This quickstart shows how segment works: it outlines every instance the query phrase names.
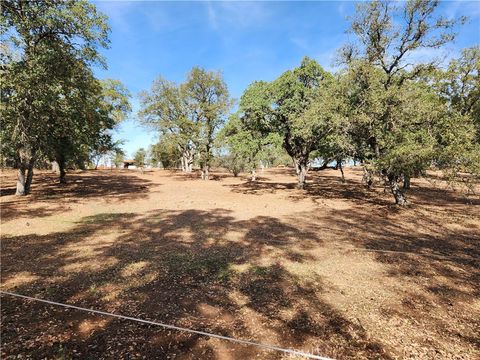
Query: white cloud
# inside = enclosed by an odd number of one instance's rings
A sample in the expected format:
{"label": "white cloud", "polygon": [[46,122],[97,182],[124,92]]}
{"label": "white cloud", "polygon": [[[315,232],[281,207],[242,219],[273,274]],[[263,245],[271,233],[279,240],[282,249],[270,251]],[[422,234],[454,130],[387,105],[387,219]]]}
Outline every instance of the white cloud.
{"label": "white cloud", "polygon": [[347,13],[346,5],[346,1],[339,1],[339,3],[337,7],[337,10],[340,15],[345,16]]}
{"label": "white cloud", "polygon": [[467,16],[470,18],[476,18],[480,17],[480,2],[476,1],[456,0],[446,2],[445,12],[445,16],[450,19],[461,16]]}
{"label": "white cloud", "polygon": [[216,30],[218,29],[217,15],[215,10],[211,2],[209,0],[207,3],[206,1],[207,12],[209,23],[212,28]]}
{"label": "white cloud", "polygon": [[117,28],[124,32],[128,33],[131,29],[128,19],[128,15],[135,3],[130,1],[96,1],[94,3],[100,11],[108,16],[110,22]]}
{"label": "white cloud", "polygon": [[266,23],[270,18],[271,13],[265,3],[261,2],[224,1],[218,2],[207,1],[205,4],[208,20],[211,27],[216,30],[220,30],[222,28],[242,28],[256,26],[260,26]]}
{"label": "white cloud", "polygon": [[306,39],[299,37],[295,37],[295,36],[290,38],[290,42],[292,43],[299,48],[303,50],[308,50],[310,49],[310,45],[308,41]]}
{"label": "white cloud", "polygon": [[441,49],[423,48],[416,50],[412,52],[405,57],[404,62],[406,64],[411,64],[416,65],[418,64],[434,62],[440,66],[445,66],[453,59],[458,56],[459,52],[451,43],[450,45],[446,47]]}

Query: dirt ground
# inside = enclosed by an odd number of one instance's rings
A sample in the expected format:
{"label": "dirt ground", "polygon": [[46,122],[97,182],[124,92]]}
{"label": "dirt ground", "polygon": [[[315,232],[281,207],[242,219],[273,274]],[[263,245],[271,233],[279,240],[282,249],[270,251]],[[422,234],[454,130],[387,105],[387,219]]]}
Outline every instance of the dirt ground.
{"label": "dirt ground", "polygon": [[[275,169],[262,172],[257,183],[218,172],[213,180],[204,183],[198,176],[163,170],[140,172],[134,170],[69,172],[67,185],[57,184],[54,173],[36,172],[32,194],[23,198],[14,197],[14,172],[2,171],[1,216],[1,289],[31,296],[295,349],[337,359],[480,359],[480,200],[447,189],[439,178],[413,179],[409,199],[413,204],[405,210],[392,205],[392,196],[379,187],[369,191],[361,185],[361,168],[351,168],[346,171],[347,182],[342,185],[338,171],[330,170],[311,173],[307,190],[297,190],[291,169]],[[274,352],[197,335],[164,330],[159,327],[3,296],[1,300],[1,358],[98,359],[282,359],[291,357]]]}

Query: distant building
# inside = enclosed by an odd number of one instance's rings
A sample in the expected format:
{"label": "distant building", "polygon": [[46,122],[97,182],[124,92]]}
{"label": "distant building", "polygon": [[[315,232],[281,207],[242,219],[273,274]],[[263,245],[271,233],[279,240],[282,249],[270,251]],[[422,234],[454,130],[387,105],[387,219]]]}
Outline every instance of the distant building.
{"label": "distant building", "polygon": [[124,169],[128,169],[129,167],[134,168],[135,168],[135,161],[133,160],[124,160],[123,163],[123,167]]}

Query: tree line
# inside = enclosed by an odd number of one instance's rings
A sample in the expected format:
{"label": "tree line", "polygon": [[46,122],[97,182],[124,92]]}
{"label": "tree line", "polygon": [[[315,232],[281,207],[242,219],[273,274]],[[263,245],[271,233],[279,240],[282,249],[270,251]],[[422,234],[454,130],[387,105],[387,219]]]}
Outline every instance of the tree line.
{"label": "tree line", "polygon": [[433,62],[412,62],[412,56],[421,49],[440,49],[454,39],[465,18],[447,19],[435,14],[440,2],[413,0],[401,4],[387,1],[374,1],[357,4],[355,14],[350,20],[350,30],[358,40],[342,47],[339,53],[340,69],[332,74],[311,58],[305,57],[297,68],[285,72],[273,81],[255,81],[246,89],[239,102],[238,110],[227,118],[227,113],[232,103],[226,86],[219,73],[194,67],[183,84],[175,84],[160,77],[153,84],[151,90],[141,93],[142,105],[140,119],[160,132],[160,142],[153,148],[169,149],[170,156],[180,158],[183,171],[190,172],[196,156],[202,167],[202,178],[208,178],[215,133],[218,147],[226,146],[227,166],[234,173],[245,170],[251,171],[255,181],[255,170],[268,150],[281,148],[291,157],[298,179],[298,188],[304,188],[312,158],[322,158],[324,165],[334,161],[341,170],[344,162],[354,160],[364,165],[364,184],[371,187],[376,178],[389,188],[397,204],[407,204],[405,192],[410,186],[410,179],[421,175],[430,168],[442,169],[451,179],[464,172],[478,176],[480,172],[480,100],[479,87],[480,47],[476,46],[462,51],[460,58],[451,60],[446,69]]}
{"label": "tree line", "polygon": [[[411,178],[422,176],[428,168],[442,169],[451,180],[466,172],[476,178],[480,175],[480,102],[479,85],[480,49],[478,45],[462,51],[461,55],[444,66],[435,61],[413,61],[421,50],[436,50],[453,41],[465,18],[447,19],[437,15],[439,2],[435,0],[411,0],[405,2],[373,1],[358,3],[349,28],[356,41],[340,48],[336,72],[327,71],[313,59],[305,57],[297,67],[285,72],[272,81],[253,81],[237,102],[232,99],[221,73],[194,66],[180,85],[158,76],[150,88],[139,95],[141,107],[138,117],[142,124],[158,132],[160,141],[148,151],[152,163],[161,163],[165,167],[179,167],[188,174],[198,165],[203,179],[209,179],[212,165],[223,165],[235,175],[247,170],[255,181],[257,168],[289,157],[296,171],[299,188],[305,188],[308,172],[314,159],[322,159],[324,168],[333,161],[340,170],[346,162],[355,161],[363,165],[365,185],[370,186],[380,180],[391,192],[397,204],[404,205]],[[109,29],[104,15],[98,13],[95,6],[85,1],[31,1],[10,0],[2,2],[2,54],[1,63],[2,85],[2,162],[12,161],[18,169],[17,194],[28,194],[34,165],[45,159],[58,162],[62,182],[67,164],[81,164],[110,152],[117,164],[123,157],[119,144],[112,141],[112,130],[130,111],[129,92],[118,80],[100,80],[93,77],[92,66],[106,66],[99,50],[108,47]],[[134,158],[143,165],[148,152],[142,149]]]}

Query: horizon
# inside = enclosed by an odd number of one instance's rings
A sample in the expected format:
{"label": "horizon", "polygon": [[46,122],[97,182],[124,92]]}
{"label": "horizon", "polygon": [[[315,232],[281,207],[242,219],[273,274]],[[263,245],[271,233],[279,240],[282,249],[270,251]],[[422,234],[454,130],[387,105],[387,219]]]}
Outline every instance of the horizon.
{"label": "horizon", "polygon": [[[343,44],[353,40],[353,35],[346,33],[349,26],[347,17],[354,14],[355,1],[286,2],[212,2],[190,1],[181,2],[139,1],[93,1],[99,11],[108,16],[111,29],[109,48],[101,51],[108,65],[108,69],[95,68],[97,77],[119,79],[131,92],[132,113],[115,129],[114,140],[125,140],[123,147],[128,159],[138,149],[142,147],[146,149],[157,140],[159,134],[140,125],[137,120],[139,105],[138,92],[149,89],[154,79],[160,75],[171,81],[182,82],[192,67],[200,66],[208,70],[218,70],[222,72],[232,98],[238,100],[247,86],[255,80],[271,81],[287,70],[298,66],[303,57],[307,56],[319,62],[326,70],[333,71],[337,69],[334,64],[336,52]],[[469,17],[467,23],[460,28],[456,40],[440,50],[418,51],[413,61],[417,62],[434,57],[446,61],[458,56],[462,49],[480,43],[480,7],[476,1],[449,1],[441,3],[438,12],[449,18],[465,15]]]}

